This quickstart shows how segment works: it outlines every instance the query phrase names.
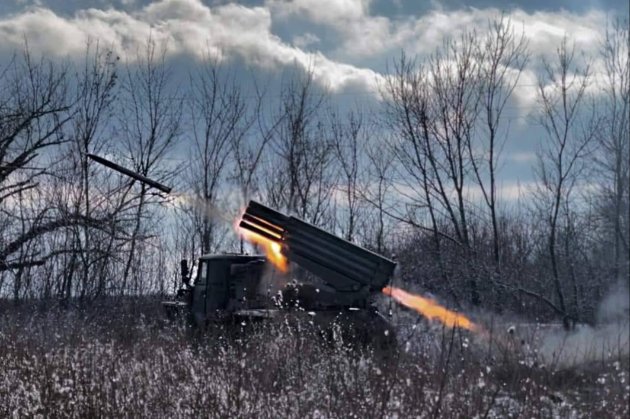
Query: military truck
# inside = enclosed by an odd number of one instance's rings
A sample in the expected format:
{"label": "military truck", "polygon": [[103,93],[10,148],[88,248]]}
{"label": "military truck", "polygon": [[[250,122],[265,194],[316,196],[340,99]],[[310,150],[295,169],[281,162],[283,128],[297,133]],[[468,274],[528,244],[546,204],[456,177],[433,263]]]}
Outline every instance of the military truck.
{"label": "military truck", "polygon": [[281,253],[291,263],[286,273],[273,266],[265,255],[244,255],[238,254],[204,255],[197,262],[195,280],[192,284],[187,260],[181,263],[182,286],[177,300],[163,302],[169,314],[184,313],[195,326],[202,327],[213,322],[240,322],[276,317],[289,312],[307,317],[323,330],[330,330],[335,323],[372,342],[376,336],[381,343],[393,340],[389,324],[373,305],[374,298],[391,279],[395,266],[394,262],[331,234],[297,218],[283,214],[252,200],[241,218],[239,227],[279,245]]}
{"label": "military truck", "polygon": [[[379,344],[391,343],[394,338],[387,321],[374,306],[374,299],[389,282],[395,269],[395,262],[340,238],[295,217],[286,215],[251,200],[239,223],[239,228],[266,244],[271,244],[277,255],[218,254],[201,256],[196,262],[193,276],[187,260],[182,260],[180,265],[182,285],[174,300],[162,302],[167,314],[172,317],[178,314],[186,318],[196,327],[202,328],[212,323],[236,323],[273,318],[290,313],[294,316],[307,317],[323,330],[330,330],[335,325],[340,325],[370,341],[376,337]],[[167,193],[170,188],[97,156],[89,155],[93,160]],[[280,257],[288,262],[286,272],[270,263],[269,256]]]}

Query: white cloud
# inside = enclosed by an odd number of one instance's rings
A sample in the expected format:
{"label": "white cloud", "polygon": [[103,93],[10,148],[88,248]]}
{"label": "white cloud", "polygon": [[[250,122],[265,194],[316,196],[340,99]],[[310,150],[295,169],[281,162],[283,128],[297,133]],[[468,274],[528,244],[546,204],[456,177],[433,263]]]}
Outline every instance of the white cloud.
{"label": "white cloud", "polygon": [[525,200],[531,197],[535,191],[537,187],[537,183],[533,181],[527,181],[523,182],[506,182],[500,185],[497,189],[497,197],[500,199],[508,202],[513,201]]}
{"label": "white cloud", "polygon": [[[57,14],[45,7],[31,7],[21,13],[0,18],[0,50],[6,51],[21,47],[26,37],[32,50],[62,56],[81,55],[88,38],[95,38],[112,47],[121,55],[133,59],[135,53],[143,47],[150,36],[158,42],[167,42],[171,54],[183,53],[198,57],[208,53],[218,58],[241,57],[251,64],[272,69],[294,64],[303,68],[312,68],[317,81],[334,89],[342,89],[349,85],[358,86],[376,92],[376,82],[384,77],[366,66],[368,61],[379,67],[403,49],[410,55],[428,56],[441,46],[446,37],[456,38],[473,28],[483,35],[490,19],[500,16],[500,11],[496,8],[448,10],[437,8],[423,15],[393,18],[371,15],[371,0],[267,0],[261,7],[248,7],[232,3],[210,6],[199,0],[157,0],[142,8],[126,11],[109,8],[91,8],[80,10],[69,16]],[[533,56],[553,54],[565,34],[575,41],[577,50],[596,52],[606,21],[606,14],[596,11],[580,14],[565,11],[529,13],[516,9],[508,13],[516,30],[525,33]],[[333,49],[325,52],[316,50],[322,46],[316,30],[299,33],[299,28],[292,27],[291,42],[285,42],[271,30],[275,18],[290,23],[295,17],[306,19],[337,35],[338,41]],[[521,76],[514,96],[522,112],[527,113],[536,103],[536,68],[533,62]]]}
{"label": "white cloud", "polygon": [[[499,202],[506,204],[515,203],[521,201],[525,201],[532,197],[539,185],[536,180],[522,180],[514,179],[512,180],[499,181],[496,187],[496,197]],[[424,198],[421,185],[410,178],[398,179],[394,184],[394,188],[396,199],[400,199],[400,203],[423,202]],[[464,188],[463,194],[466,200],[472,204],[484,207],[484,198],[483,191],[479,185],[473,182],[469,182]],[[444,186],[449,199],[455,202],[457,198],[457,193],[454,187],[450,184]],[[374,190],[377,186],[377,184],[369,185],[369,190]]]}
{"label": "white cloud", "polygon": [[315,35],[308,32],[304,34],[293,37],[293,45],[300,49],[304,49],[312,45],[320,43],[320,38]]}
{"label": "white cloud", "polygon": [[266,5],[275,10],[282,17],[286,17],[297,14],[302,14],[307,16],[313,21],[317,23],[332,24],[337,24],[341,22],[346,22],[360,20],[366,16],[371,2],[370,0],[294,0],[290,1],[282,0],[267,0]]}
{"label": "white cloud", "polygon": [[[565,35],[574,40],[578,49],[590,50],[596,47],[601,35],[601,29],[605,26],[606,16],[603,12],[593,11],[583,14],[579,14],[566,11],[528,13],[519,9],[515,9],[505,15],[512,23],[517,33],[523,33],[528,40],[530,50],[535,54],[553,53]],[[395,30],[403,30],[407,32],[404,38],[405,42],[419,53],[430,53],[439,46],[446,37],[457,38],[467,31],[476,30],[482,37],[488,27],[488,22],[501,16],[501,10],[493,8],[477,9],[472,8],[449,11],[436,10],[416,19],[411,30],[404,24]]]}
{"label": "white cloud", "polygon": [[295,0],[291,1],[281,0],[267,0],[266,4],[272,12],[274,19],[289,20],[295,16],[299,16],[318,24],[334,30],[341,36],[339,51],[348,56],[369,56],[381,52],[389,47],[393,46],[392,32],[390,26],[390,20],[386,17],[369,15],[371,0]]}
{"label": "white cloud", "polygon": [[212,7],[206,6],[199,0],[159,0],[135,12],[91,8],[78,11],[71,17],[61,16],[46,8],[36,7],[16,15],[0,19],[0,37],[3,41],[2,49],[20,48],[26,37],[33,52],[53,54],[59,56],[75,56],[82,53],[88,39],[97,39],[132,60],[139,49],[146,44],[149,37],[158,42],[167,42],[170,53],[185,53],[200,57],[208,52],[219,57],[239,56],[253,64],[271,69],[294,64],[303,68],[312,68],[316,81],[334,90],[341,89],[349,85],[360,86],[376,92],[375,84],[378,76],[374,71],[333,61],[321,53],[308,53],[283,41],[271,31],[271,17],[269,9],[262,7],[247,7],[235,4],[229,4]]}
{"label": "white cloud", "polygon": [[514,152],[506,155],[505,159],[510,162],[516,163],[520,163],[531,164],[537,159],[536,153],[532,151],[528,151],[526,152]]}
{"label": "white cloud", "polygon": [[[428,56],[441,46],[446,38],[458,39],[467,31],[475,30],[482,36],[486,33],[489,21],[500,17],[502,12],[499,8],[466,8],[451,10],[438,7],[423,15],[391,18],[372,15],[370,11],[371,0],[267,0],[265,4],[271,12],[272,18],[288,23],[295,18],[301,18],[321,26],[338,37],[337,46],[330,53],[349,62],[358,59],[364,61],[368,58],[379,60],[378,66],[402,49],[411,55]],[[504,15],[512,21],[515,30],[524,34],[528,41],[530,50],[533,56],[553,54],[565,35],[575,41],[577,50],[596,51],[606,22],[606,14],[595,10],[582,14],[566,11],[529,13],[519,9],[514,9]],[[517,89],[515,96],[522,106],[528,107],[532,105],[535,91],[531,85],[536,83],[529,73],[520,84],[528,85],[523,89]]]}
{"label": "white cloud", "polygon": [[[565,35],[575,41],[577,50],[592,51],[597,48],[607,16],[602,12],[594,11],[584,14],[578,14],[565,11],[529,13],[516,9],[504,15],[510,19],[517,34],[523,33],[528,41],[530,51],[535,55],[554,53]],[[440,47],[446,38],[458,39],[467,31],[475,30],[482,37],[487,31],[489,21],[501,17],[501,10],[493,8],[482,9],[436,10],[411,20],[395,21],[390,23],[390,39],[409,52],[424,55],[430,54]]]}
{"label": "white cloud", "polygon": [[594,10],[584,14],[571,13],[566,11],[554,12],[538,12],[531,14],[520,11],[512,13],[511,17],[515,25],[522,25],[522,29],[529,41],[529,46],[534,54],[553,54],[565,35],[575,42],[577,50],[592,51],[597,48],[602,36],[602,32],[606,24],[606,13]]}
{"label": "white cloud", "polygon": [[[518,9],[504,15],[509,19],[517,36],[523,35],[527,41],[531,58],[529,64],[521,73],[513,95],[521,115],[528,115],[537,105],[537,77],[541,56],[553,61],[557,50],[566,35],[575,46],[577,64],[583,63],[585,58],[596,58],[606,22],[606,16],[603,12],[593,11],[583,14],[578,14],[565,11],[528,13]],[[482,39],[487,34],[488,22],[501,16],[499,9],[488,8],[450,11],[437,10],[416,19],[411,28],[405,23],[395,29],[399,34],[392,38],[400,40],[401,45],[408,53],[426,57],[440,47],[445,39],[449,37],[456,40],[468,31],[475,30]],[[516,77],[516,69],[507,71],[508,76]],[[595,62],[593,68],[602,67]],[[521,123],[526,122],[521,118]]]}
{"label": "white cloud", "polygon": [[[516,180],[501,182],[496,189],[496,197],[501,202],[508,203],[512,203],[530,198],[537,188],[537,183],[534,181],[520,181]],[[483,190],[477,185],[470,185],[467,189],[467,199],[471,200],[472,202],[481,203],[483,199]]]}

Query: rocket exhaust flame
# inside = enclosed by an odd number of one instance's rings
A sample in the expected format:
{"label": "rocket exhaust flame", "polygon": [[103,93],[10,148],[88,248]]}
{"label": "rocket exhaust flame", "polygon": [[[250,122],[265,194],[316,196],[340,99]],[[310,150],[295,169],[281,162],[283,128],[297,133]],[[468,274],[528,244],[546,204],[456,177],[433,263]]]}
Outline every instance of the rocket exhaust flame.
{"label": "rocket exhaust flame", "polygon": [[[272,264],[279,270],[285,274],[288,270],[288,262],[286,258],[282,253],[282,237],[283,229],[257,217],[245,214],[241,217],[237,218],[237,223],[235,227],[239,235],[249,242],[261,246],[264,251],[268,261]],[[238,222],[239,218],[242,221]]]}
{"label": "rocket exhaust flame", "polygon": [[386,286],[382,291],[386,295],[390,296],[399,303],[407,307],[412,309],[431,320],[438,320],[446,326],[451,328],[456,327],[462,328],[476,332],[481,331],[481,328],[470,320],[464,315],[451,311],[440,305],[435,301],[431,299],[409,293],[399,288]]}

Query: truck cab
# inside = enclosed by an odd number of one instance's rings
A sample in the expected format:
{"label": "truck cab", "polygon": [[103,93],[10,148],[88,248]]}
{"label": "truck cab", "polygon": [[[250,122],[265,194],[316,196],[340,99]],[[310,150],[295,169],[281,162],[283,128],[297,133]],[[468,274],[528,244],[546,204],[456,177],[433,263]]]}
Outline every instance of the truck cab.
{"label": "truck cab", "polygon": [[192,323],[197,326],[203,326],[210,321],[218,321],[225,320],[227,316],[239,310],[268,308],[268,303],[261,295],[259,289],[263,271],[267,265],[265,256],[258,255],[223,254],[215,255],[208,254],[198,258],[195,278],[192,284],[188,270],[188,261],[182,260],[181,271],[182,281],[184,285],[178,292],[178,298],[174,301],[164,301],[163,305],[169,315],[179,312],[187,311]]}

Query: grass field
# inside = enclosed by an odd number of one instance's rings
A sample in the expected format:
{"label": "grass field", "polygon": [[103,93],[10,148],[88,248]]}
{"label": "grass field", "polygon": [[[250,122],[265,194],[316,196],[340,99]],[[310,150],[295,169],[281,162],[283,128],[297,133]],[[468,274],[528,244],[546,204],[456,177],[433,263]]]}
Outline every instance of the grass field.
{"label": "grass field", "polygon": [[[6,303],[0,304],[0,417],[214,417],[289,418],[456,417],[629,417],[630,367],[626,353],[610,351],[604,357],[574,364],[541,362],[528,337],[473,336],[468,332],[431,326],[420,320],[415,328],[398,326],[399,348],[376,352],[337,340],[321,340],[308,324],[288,325],[284,321],[246,326],[243,333],[229,333],[217,326],[199,335],[182,325],[165,322],[157,301],[111,301],[81,309],[40,308],[26,303],[19,307]],[[495,329],[505,333],[502,324]]]}

